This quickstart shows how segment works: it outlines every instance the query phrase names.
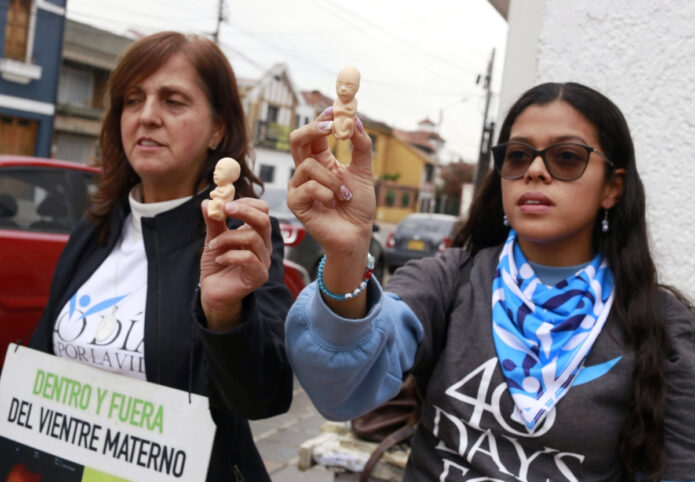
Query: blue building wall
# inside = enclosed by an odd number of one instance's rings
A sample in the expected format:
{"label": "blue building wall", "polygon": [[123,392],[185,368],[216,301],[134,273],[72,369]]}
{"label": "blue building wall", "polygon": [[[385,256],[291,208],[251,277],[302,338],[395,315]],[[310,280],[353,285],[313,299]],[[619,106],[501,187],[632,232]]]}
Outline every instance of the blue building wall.
{"label": "blue building wall", "polygon": [[[56,103],[64,28],[65,24],[65,16],[39,7],[36,13],[36,26],[34,32],[34,43],[31,58],[31,62],[42,67],[41,79],[30,81],[27,85],[6,80],[0,77],[0,94],[7,96],[45,103],[52,105],[54,111]],[[35,148],[35,155],[42,157],[50,157],[54,114],[44,114],[33,111],[9,108],[0,101],[0,114],[24,118],[38,121],[38,129]],[[4,53],[5,33],[7,18],[8,2],[0,2],[0,54]],[[66,5],[66,0],[49,0],[48,3],[64,9]]]}

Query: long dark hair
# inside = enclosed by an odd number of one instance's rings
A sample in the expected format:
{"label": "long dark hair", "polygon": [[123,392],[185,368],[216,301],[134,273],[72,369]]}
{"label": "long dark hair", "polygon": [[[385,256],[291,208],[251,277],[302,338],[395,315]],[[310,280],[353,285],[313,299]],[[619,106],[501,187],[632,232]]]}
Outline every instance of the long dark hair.
{"label": "long dark hair", "polygon": [[235,183],[236,197],[257,197],[253,185],[262,186],[262,182],[255,176],[249,164],[252,160],[245,125],[245,120],[234,72],[226,57],[215,43],[203,37],[189,36],[176,32],[161,32],[141,39],[129,47],[110,76],[107,95],[107,110],[102,126],[100,137],[101,162],[103,171],[98,190],[92,197],[92,206],[86,215],[99,226],[100,241],[104,241],[108,233],[109,220],[116,205],[124,200],[131,188],[141,181],[129,163],[122,145],[120,123],[125,94],[134,85],[150,76],[166,63],[174,54],[181,53],[189,60],[197,72],[211,107],[212,115],[224,124],[224,132],[222,140],[214,150],[208,149],[206,161],[196,175],[192,194],[194,195],[204,181],[212,185],[215,163],[222,157],[230,156],[238,161],[241,167],[240,179]]}
{"label": "long dark hair", "polygon": [[[628,416],[620,435],[618,452],[631,479],[640,470],[647,480],[659,480],[665,469],[667,458],[664,443],[664,418],[666,403],[666,388],[664,361],[667,351],[667,339],[663,320],[658,313],[657,293],[659,289],[655,267],[649,249],[645,215],[645,197],[643,185],[636,169],[634,147],[626,120],[616,105],[599,92],[577,83],[545,83],[530,89],[512,106],[500,130],[499,143],[508,142],[513,123],[527,107],[534,105],[546,105],[559,100],[566,102],[584,116],[596,129],[602,152],[615,163],[615,168],[625,168],[622,196],[609,212],[610,231],[603,234],[599,228],[602,217],[597,214],[593,232],[594,248],[608,259],[615,279],[615,297],[613,306],[626,331],[628,341],[635,353],[635,363],[632,378],[632,397]],[[486,176],[471,206],[469,217],[454,236],[453,246],[466,247],[472,254],[486,247],[503,244],[510,228],[504,226],[500,176],[494,170]],[[607,179],[614,175],[614,169],[607,168],[606,174]]]}

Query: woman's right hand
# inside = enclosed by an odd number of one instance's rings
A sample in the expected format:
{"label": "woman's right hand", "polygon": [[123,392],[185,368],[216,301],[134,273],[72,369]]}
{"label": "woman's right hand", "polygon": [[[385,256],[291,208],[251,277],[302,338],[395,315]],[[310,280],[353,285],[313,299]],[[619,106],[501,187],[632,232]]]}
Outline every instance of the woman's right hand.
{"label": "woman's right hand", "polygon": [[[332,110],[328,108],[314,121],[292,132],[290,136],[290,145],[296,168],[288,186],[287,202],[289,207],[312,236],[323,246],[326,256],[323,279],[326,288],[335,293],[342,294],[353,292],[357,288],[364,277],[376,208],[376,201],[371,168],[371,141],[358,118],[355,118],[355,128],[351,140],[353,149],[351,162],[346,166],[338,162],[330,151],[327,136],[331,134]],[[362,318],[366,312],[366,297],[363,293],[347,301],[337,301],[324,296],[325,302],[339,315],[349,318]]]}
{"label": "woman's right hand", "polygon": [[337,257],[349,259],[365,257],[369,247],[376,208],[376,201],[371,166],[371,141],[358,118],[354,118],[356,126],[351,140],[353,148],[351,161],[346,167],[337,161],[330,151],[327,136],[331,134],[332,110],[330,107],[312,122],[292,132],[290,136],[290,145],[296,169],[288,185],[288,206],[314,238],[323,246],[328,258]]}

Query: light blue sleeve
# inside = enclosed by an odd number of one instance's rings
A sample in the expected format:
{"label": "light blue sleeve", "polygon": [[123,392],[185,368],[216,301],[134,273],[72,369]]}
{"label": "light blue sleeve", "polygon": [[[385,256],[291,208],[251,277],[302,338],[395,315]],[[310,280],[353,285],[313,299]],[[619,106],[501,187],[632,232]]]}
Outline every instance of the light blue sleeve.
{"label": "light blue sleeve", "polygon": [[349,420],[378,406],[392,398],[399,392],[404,372],[411,369],[423,332],[421,324],[409,306],[394,294],[383,292],[378,282],[373,278],[368,282],[367,293],[369,303],[367,316],[362,319],[345,319],[336,314],[326,305],[318,291],[316,282],[311,283],[301,293],[289,311],[285,324],[287,353],[294,372],[319,412],[329,420]]}

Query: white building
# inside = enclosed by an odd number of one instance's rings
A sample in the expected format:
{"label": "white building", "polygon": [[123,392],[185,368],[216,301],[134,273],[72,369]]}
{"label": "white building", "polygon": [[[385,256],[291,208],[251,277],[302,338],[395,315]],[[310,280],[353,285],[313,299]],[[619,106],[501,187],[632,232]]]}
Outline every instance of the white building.
{"label": "white building", "polygon": [[637,163],[647,193],[647,215],[652,249],[662,282],[674,285],[695,300],[695,172],[692,160],[695,150],[695,68],[691,62],[695,55],[695,3],[691,0],[672,0],[665,2],[641,0],[489,0],[509,20],[508,36],[500,100],[499,125],[511,104],[528,88],[545,81],[576,81],[596,88],[615,102],[626,116],[635,143]]}
{"label": "white building", "polygon": [[290,152],[288,136],[291,130],[306,123],[314,117],[313,109],[307,105],[303,97],[295,87],[290,77],[286,64],[275,64],[258,79],[251,80],[239,79],[239,86],[247,122],[247,127],[254,149],[256,161],[254,167],[254,172],[265,184],[286,186],[294,170],[294,164]]}

